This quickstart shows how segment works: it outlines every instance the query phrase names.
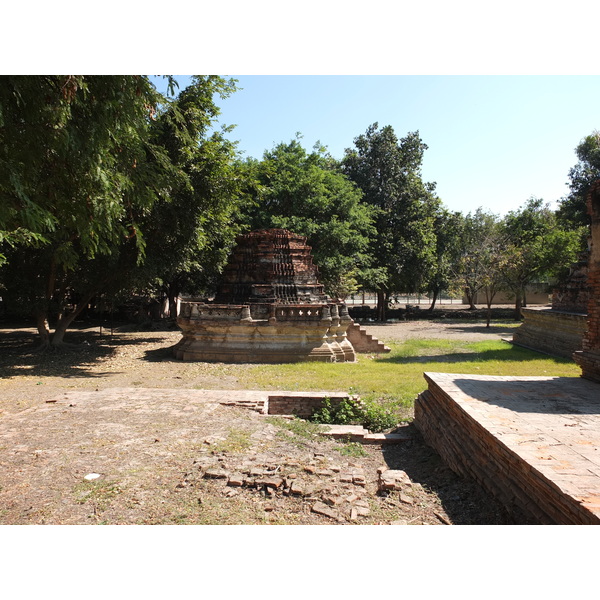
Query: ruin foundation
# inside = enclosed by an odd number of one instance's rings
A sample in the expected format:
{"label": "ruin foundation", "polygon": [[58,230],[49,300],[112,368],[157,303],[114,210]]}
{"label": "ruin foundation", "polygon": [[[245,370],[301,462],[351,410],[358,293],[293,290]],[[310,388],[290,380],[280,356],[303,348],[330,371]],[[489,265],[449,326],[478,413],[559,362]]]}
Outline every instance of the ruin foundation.
{"label": "ruin foundation", "polygon": [[574,352],[582,350],[583,339],[587,324],[587,307],[590,296],[590,290],[588,282],[588,253],[586,252],[580,256],[578,261],[571,266],[569,277],[564,285],[553,292],[551,308],[522,308],[523,323],[514,333],[512,342],[515,344],[553,355],[571,359]]}
{"label": "ruin foundation", "polygon": [[352,362],[356,359],[354,348],[345,334],[352,321],[344,303],[332,301],[323,291],[323,286],[318,282],[317,267],[312,263],[311,249],[306,243],[306,239],[281,228],[250,233],[239,237],[213,302],[183,302],[178,324],[184,336],[174,348],[175,357],[183,360],[237,363],[282,363],[303,361]]}

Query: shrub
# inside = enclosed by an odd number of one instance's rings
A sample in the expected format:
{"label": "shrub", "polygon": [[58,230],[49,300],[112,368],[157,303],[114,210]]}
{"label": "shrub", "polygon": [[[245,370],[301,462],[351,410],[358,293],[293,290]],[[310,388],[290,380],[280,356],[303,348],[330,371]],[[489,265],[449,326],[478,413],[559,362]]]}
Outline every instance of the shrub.
{"label": "shrub", "polygon": [[352,397],[343,400],[338,404],[334,404],[329,398],[325,398],[321,408],[315,411],[309,419],[314,422],[326,424],[354,424],[361,425],[372,432],[381,432],[393,427],[397,424],[398,419],[393,410],[373,400],[366,402],[357,398]]}

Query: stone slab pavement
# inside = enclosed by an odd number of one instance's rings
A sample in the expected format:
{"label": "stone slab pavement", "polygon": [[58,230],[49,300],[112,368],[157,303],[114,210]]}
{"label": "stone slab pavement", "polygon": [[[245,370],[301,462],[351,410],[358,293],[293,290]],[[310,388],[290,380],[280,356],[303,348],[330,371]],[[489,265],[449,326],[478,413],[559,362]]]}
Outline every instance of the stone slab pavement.
{"label": "stone slab pavement", "polygon": [[565,493],[576,499],[591,512],[600,517],[600,385],[582,378],[497,376],[426,373],[427,377],[446,392],[461,408],[531,466],[557,485]]}

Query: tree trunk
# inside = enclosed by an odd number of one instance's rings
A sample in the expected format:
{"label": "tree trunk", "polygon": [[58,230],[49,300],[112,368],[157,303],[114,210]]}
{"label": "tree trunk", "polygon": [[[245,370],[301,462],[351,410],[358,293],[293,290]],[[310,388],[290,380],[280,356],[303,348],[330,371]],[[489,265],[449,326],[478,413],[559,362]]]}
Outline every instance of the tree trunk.
{"label": "tree trunk", "polygon": [[474,301],[474,296],[469,289],[470,288],[466,288],[465,291],[466,298],[469,305],[469,310],[476,310],[476,307]]}
{"label": "tree trunk", "polygon": [[54,334],[50,337],[50,332],[47,326],[47,320],[44,319],[46,327],[45,331],[40,329],[40,322],[38,316],[38,331],[41,337],[41,349],[51,348],[54,349],[59,349],[65,345],[64,338],[66,331],[73,321],[83,310],[97,292],[93,291],[84,296],[72,312],[64,315],[60,318],[55,328]]}
{"label": "tree trunk", "polygon": [[177,314],[177,300],[179,296],[180,290],[178,282],[170,282],[167,293],[169,305],[169,317],[172,319],[176,319],[178,315]]}
{"label": "tree trunk", "polygon": [[439,288],[436,287],[433,291],[433,295],[432,302],[428,310],[429,312],[433,312],[439,293]]}
{"label": "tree trunk", "polygon": [[521,320],[522,314],[521,316],[522,300],[522,295],[521,291],[516,292],[515,309],[515,320]]}
{"label": "tree trunk", "polygon": [[382,322],[386,322],[386,313],[387,295],[384,290],[381,289],[377,291],[377,320]]}
{"label": "tree trunk", "polygon": [[50,342],[50,330],[46,312],[41,310],[38,310],[35,315],[36,319],[36,324],[39,336],[40,336],[40,345],[42,349],[48,346]]}

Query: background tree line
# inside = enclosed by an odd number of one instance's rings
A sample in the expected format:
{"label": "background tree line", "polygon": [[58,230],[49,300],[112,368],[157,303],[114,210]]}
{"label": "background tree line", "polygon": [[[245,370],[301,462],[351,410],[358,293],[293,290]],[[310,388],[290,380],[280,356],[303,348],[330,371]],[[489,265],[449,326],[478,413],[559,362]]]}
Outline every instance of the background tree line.
{"label": "background tree line", "polygon": [[600,176],[600,134],[593,132],[577,148],[578,163],[569,171],[570,193],[555,212],[539,198],[529,198],[521,208],[502,217],[481,210],[465,215],[445,209],[432,183],[423,181],[421,167],[427,147],[416,130],[399,139],[392,127],[373,123],[337,161],[319,143],[309,152],[301,144],[301,136],[266,151],[261,159],[241,159],[226,129],[217,130],[218,101],[235,92],[235,81],[215,76],[198,76],[175,96],[175,80],[168,78],[170,95],[160,95],[147,76],[1,76],[0,81],[0,293],[9,311],[34,317],[43,346],[60,346],[69,325],[96,298],[116,303],[138,293],[169,300],[172,317],[179,294],[211,295],[237,234],[259,228],[282,227],[307,236],[328,294],[343,298],[362,289],[378,293],[378,318],[384,320],[388,302],[396,293],[430,292],[433,309],[441,291],[465,294],[472,304],[477,292],[484,292],[489,306],[499,288],[512,291],[518,313],[528,282],[559,280],[585,245],[587,222],[584,199],[591,182]]}

